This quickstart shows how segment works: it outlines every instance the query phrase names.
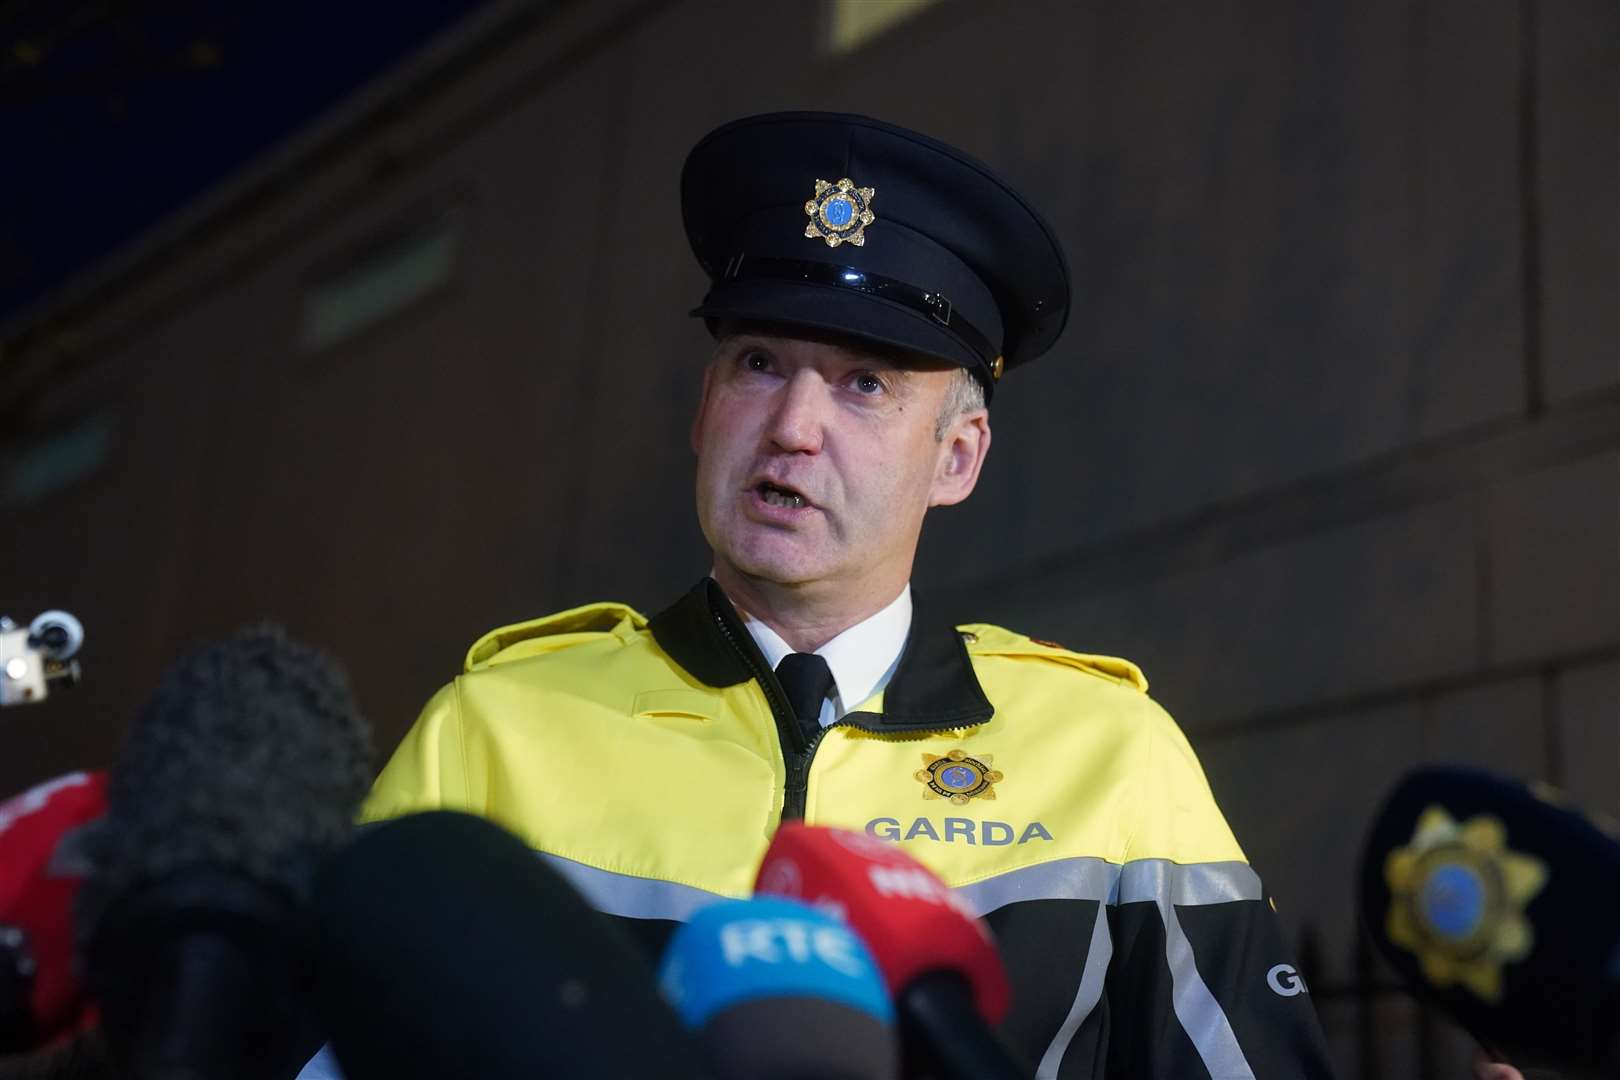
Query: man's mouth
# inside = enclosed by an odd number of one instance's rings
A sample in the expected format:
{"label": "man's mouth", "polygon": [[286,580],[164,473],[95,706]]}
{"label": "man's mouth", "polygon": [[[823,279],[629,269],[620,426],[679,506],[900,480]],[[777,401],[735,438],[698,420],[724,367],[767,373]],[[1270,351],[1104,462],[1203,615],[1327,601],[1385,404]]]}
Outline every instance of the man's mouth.
{"label": "man's mouth", "polygon": [[758,484],[755,489],[766,503],[773,506],[788,508],[802,508],[808,505],[807,500],[800,494],[790,489],[765,481]]}

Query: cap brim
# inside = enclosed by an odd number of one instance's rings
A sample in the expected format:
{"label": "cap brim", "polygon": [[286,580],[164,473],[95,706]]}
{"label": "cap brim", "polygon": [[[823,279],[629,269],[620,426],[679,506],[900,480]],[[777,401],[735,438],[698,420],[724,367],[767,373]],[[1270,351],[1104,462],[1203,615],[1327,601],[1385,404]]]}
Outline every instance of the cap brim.
{"label": "cap brim", "polygon": [[867,294],[809,283],[766,279],[753,279],[718,283],[690,315],[710,319],[732,319],[792,325],[822,330],[916,353],[973,371],[983,379],[988,374],[981,359],[940,324],[916,311]]}

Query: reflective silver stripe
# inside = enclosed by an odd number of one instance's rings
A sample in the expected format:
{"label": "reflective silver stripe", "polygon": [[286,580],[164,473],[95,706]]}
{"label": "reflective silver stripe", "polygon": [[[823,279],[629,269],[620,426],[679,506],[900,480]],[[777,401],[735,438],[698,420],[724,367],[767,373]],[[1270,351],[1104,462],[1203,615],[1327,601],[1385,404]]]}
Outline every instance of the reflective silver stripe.
{"label": "reflective silver stripe", "polygon": [[1100,999],[1103,992],[1106,974],[1112,955],[1112,943],[1108,925],[1106,905],[1099,903],[1081,980],[1074,1002],[1059,1030],[1040,1060],[1034,1080],[1056,1080],[1065,1054],[1074,1035]]}
{"label": "reflective silver stripe", "polygon": [[1015,869],[956,889],[957,894],[980,916],[1012,903],[1028,900],[1066,899],[1111,902],[1120,873],[1119,865],[1094,857],[1074,857]]}
{"label": "reflective silver stripe", "polygon": [[322,1047],[310,1061],[306,1063],[294,1080],[344,1080],[343,1074],[329,1042]]}
{"label": "reflective silver stripe", "polygon": [[1253,1072],[1247,1062],[1224,1012],[1197,970],[1190,943],[1180,925],[1174,904],[1161,897],[1157,904],[1164,922],[1166,941],[1166,957],[1171,971],[1173,1009],[1213,1080],[1255,1080]]}
{"label": "reflective silver stripe", "polygon": [[1221,903],[1242,900],[1261,900],[1264,896],[1259,877],[1248,864],[1237,861],[1185,864],[1158,859],[1146,859],[1126,862],[1121,874],[1117,903],[1168,900],[1177,905],[1184,906]]}
{"label": "reflective silver stripe", "polygon": [[[1184,865],[1161,859],[1134,860],[1122,866],[1097,857],[1074,857],[1018,868],[955,890],[979,916],[1023,900],[1066,899],[1099,901],[1113,904],[1159,900],[1167,896],[1181,906],[1264,899],[1259,878],[1247,864],[1235,861]],[[629,917],[684,920],[699,908],[725,897],[696,887],[602,870],[554,854],[540,853],[600,910]]]}
{"label": "reflective silver stripe", "polygon": [[1097,857],[1075,857],[1019,868],[956,889],[957,893],[980,916],[1006,905],[1027,900],[1066,899],[1099,901],[1114,904],[1160,900],[1167,895],[1174,903],[1183,906],[1264,899],[1259,876],[1247,864],[1234,861],[1181,865],[1165,859],[1132,860],[1122,866]]}
{"label": "reflective silver stripe", "polygon": [[1020,868],[958,888],[957,892],[978,915],[1025,900],[1067,899],[1100,901],[1080,986],[1074,1004],[1040,1062],[1035,1080],[1055,1079],[1072,1038],[1101,997],[1112,948],[1105,906],[1149,901],[1158,907],[1165,927],[1167,961],[1171,972],[1173,1010],[1215,1080],[1255,1080],[1222,1008],[1198,973],[1190,944],[1181,927],[1174,908],[1265,898],[1260,879],[1250,866],[1240,861],[1182,864],[1163,859],[1131,860],[1122,866],[1097,857],[1075,857]]}
{"label": "reflective silver stripe", "polygon": [[700,909],[728,897],[687,885],[607,871],[546,852],[537,852],[597,909],[611,915],[642,919],[666,919],[684,922]]}

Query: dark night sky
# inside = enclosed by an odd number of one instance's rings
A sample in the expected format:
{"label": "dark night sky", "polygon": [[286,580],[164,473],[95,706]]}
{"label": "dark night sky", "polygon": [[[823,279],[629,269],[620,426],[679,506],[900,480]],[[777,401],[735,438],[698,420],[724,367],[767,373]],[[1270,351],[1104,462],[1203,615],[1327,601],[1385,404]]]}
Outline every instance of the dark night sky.
{"label": "dark night sky", "polygon": [[490,0],[161,0],[134,4],[107,0],[0,0],[0,327],[17,318],[72,278],[310,122]]}

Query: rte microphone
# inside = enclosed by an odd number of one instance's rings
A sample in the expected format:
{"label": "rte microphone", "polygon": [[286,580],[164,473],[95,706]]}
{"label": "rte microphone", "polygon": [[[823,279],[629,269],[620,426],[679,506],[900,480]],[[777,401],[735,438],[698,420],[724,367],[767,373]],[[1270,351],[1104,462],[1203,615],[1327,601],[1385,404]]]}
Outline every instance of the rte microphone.
{"label": "rte microphone", "polygon": [[756,881],[756,892],[799,899],[845,919],[871,948],[893,996],[909,1072],[919,1067],[945,1080],[1027,1080],[1034,1068],[1020,1065],[991,1029],[1005,1014],[1011,1001],[1007,977],[987,930],[936,875],[898,848],[862,833],[790,823],[782,824],[767,851]]}
{"label": "rte microphone", "polygon": [[89,986],[101,1009],[103,1030],[123,1075],[168,1080],[268,1077],[295,1072],[303,1053],[296,949],[297,917],[309,894],[316,863],[352,836],[352,821],[371,778],[369,735],[340,672],[320,653],[291,641],[278,628],[259,627],[197,650],[173,664],[136,718],[110,779],[107,816],[85,833],[90,869],[77,900],[76,923]]}
{"label": "rte microphone", "polygon": [[697,1049],[657,993],[651,971],[633,942],[597,912],[520,839],[480,817],[435,810],[364,828],[352,847],[324,868],[317,881],[312,924],[316,1003],[346,1080],[442,1080],[446,1077],[583,1078],[658,1077],[662,1080],[703,1080]]}
{"label": "rte microphone", "polygon": [[88,1023],[93,1013],[73,970],[73,932],[72,905],[84,873],[64,847],[64,841],[104,812],[106,779],[104,773],[74,772],[38,785],[0,805],[0,1056],[34,1051]]}
{"label": "rte microphone", "polygon": [[1430,767],[1410,772],[1390,794],[1371,828],[1360,866],[1361,916],[1377,946],[1407,984],[1453,1017],[1491,1052],[1521,1069],[1543,1067],[1580,1077],[1620,1076],[1620,840],[1566,804],[1560,794],[1470,769]]}
{"label": "rte microphone", "polygon": [[854,931],[830,916],[797,901],[760,897],[724,902],[704,908],[674,933],[662,961],[660,986],[688,1029],[696,1032],[709,1069],[718,1080],[891,1080],[898,1075],[898,1044],[893,1027],[893,1011],[876,962]]}

